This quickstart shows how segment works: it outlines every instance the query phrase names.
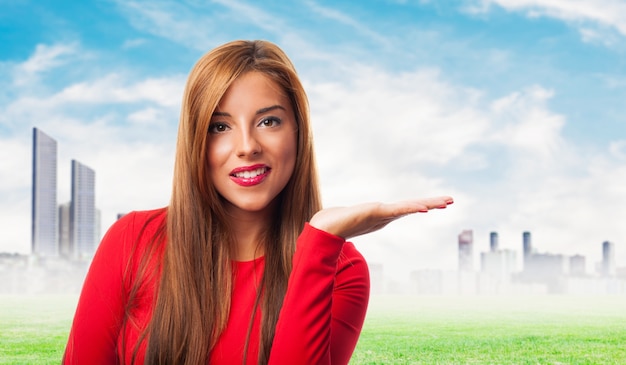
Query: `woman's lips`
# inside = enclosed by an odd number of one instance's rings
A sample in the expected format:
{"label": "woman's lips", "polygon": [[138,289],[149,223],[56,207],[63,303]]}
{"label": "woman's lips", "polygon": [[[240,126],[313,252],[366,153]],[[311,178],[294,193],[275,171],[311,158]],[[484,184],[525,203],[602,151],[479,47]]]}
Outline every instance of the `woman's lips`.
{"label": "woman's lips", "polygon": [[242,167],[234,169],[230,174],[230,177],[232,181],[241,186],[252,186],[257,185],[264,181],[269,174],[271,170],[268,166],[264,165],[256,165],[252,166]]}

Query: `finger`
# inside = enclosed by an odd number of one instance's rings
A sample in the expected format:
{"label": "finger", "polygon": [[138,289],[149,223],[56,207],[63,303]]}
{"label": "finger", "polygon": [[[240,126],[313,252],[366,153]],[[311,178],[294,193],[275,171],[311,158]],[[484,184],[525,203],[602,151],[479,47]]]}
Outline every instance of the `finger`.
{"label": "finger", "polygon": [[427,212],[433,209],[443,209],[454,202],[452,197],[447,196],[440,196],[442,197],[437,197],[421,199],[401,201],[399,202],[381,205],[383,216],[388,215],[386,216],[400,217],[409,214],[420,212]]}
{"label": "finger", "polygon": [[438,197],[434,197],[432,198],[422,199],[421,202],[429,209],[427,210],[434,209],[441,209],[446,208],[446,207],[454,202],[452,198],[448,196],[442,196]]}

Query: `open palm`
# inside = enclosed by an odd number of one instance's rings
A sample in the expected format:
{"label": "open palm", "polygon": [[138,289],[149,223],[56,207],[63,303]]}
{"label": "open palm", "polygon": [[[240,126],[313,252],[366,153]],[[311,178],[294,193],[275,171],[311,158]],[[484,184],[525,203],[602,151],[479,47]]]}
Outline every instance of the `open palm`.
{"label": "open palm", "polygon": [[319,229],[346,239],[376,231],[384,227],[391,222],[397,219],[410,214],[421,212],[427,212],[432,209],[442,209],[453,203],[453,199],[448,196],[436,197],[403,201],[392,203],[365,203],[347,207],[335,207],[323,209],[316,213],[311,219],[310,224],[314,227]]}

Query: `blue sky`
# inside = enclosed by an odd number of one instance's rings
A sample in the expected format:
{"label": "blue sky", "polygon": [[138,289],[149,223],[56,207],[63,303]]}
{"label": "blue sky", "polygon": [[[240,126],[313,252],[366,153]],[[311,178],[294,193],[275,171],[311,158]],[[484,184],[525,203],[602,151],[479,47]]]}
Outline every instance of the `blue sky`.
{"label": "blue sky", "polygon": [[601,256],[601,243],[606,239],[616,243],[618,265],[626,266],[626,170],[626,5],[624,0],[543,0],[389,1],[332,2],[328,1],[261,2],[225,1],[75,1],[0,1],[0,141],[4,157],[0,165],[0,230],[0,251],[29,252],[31,129],[36,125],[59,142],[59,204],[69,200],[70,159],[76,159],[96,170],[96,203],[101,210],[103,231],[113,222],[117,213],[166,205],[169,199],[173,154],[181,94],[188,71],[203,52],[232,39],[267,39],[280,45],[294,61],[309,94],[325,204],[339,205],[445,194],[453,195],[457,203],[448,210],[406,219],[370,236],[354,239],[369,262],[382,262],[388,273],[404,279],[410,270],[427,268],[456,269],[456,238],[462,229],[474,229],[476,266],[479,252],[488,249],[488,232],[499,231],[501,247],[520,250],[522,231],[532,231],[534,246],[541,252],[586,255],[589,273]]}

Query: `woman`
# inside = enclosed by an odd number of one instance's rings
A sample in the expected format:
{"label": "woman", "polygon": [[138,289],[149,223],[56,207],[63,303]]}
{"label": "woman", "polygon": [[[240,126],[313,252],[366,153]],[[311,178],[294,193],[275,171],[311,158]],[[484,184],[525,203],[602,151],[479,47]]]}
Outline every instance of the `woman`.
{"label": "woman", "polygon": [[64,364],[332,364],[347,364],[357,342],[370,296],[367,265],[357,249],[345,239],[380,229],[390,221],[407,214],[445,207],[453,199],[444,197],[390,204],[370,203],[352,207],[321,210],[307,99],[291,61],[276,45],[262,41],[235,41],[214,49],[201,58],[190,73],[182,104],[171,202],[167,208],[146,212],[132,212],[115,223],[107,232],[93,260],[81,294],[64,357]]}

